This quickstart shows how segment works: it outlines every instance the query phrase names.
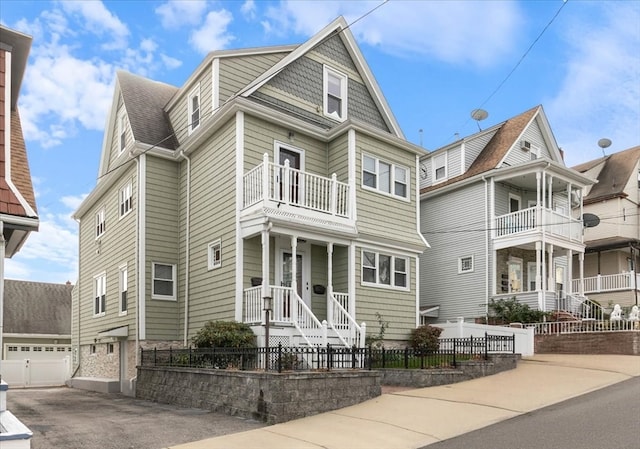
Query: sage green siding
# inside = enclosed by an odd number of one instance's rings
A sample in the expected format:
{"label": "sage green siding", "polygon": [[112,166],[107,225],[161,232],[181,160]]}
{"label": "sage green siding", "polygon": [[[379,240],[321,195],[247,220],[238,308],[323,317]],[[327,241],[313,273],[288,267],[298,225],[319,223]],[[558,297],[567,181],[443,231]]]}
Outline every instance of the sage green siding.
{"label": "sage green siding", "polygon": [[[412,153],[398,149],[366,135],[358,134],[356,138],[356,188],[358,223],[358,229],[362,233],[420,245],[424,244],[417,233],[417,215],[415,185],[416,156]],[[374,157],[389,163],[406,168],[408,172],[407,186],[408,194],[408,201],[403,199],[380,192],[366,189],[362,186],[362,159],[364,154]]]}
{"label": "sage green siding", "polygon": [[[130,167],[103,196],[96,201],[95,205],[80,218],[79,237],[79,257],[80,267],[79,278],[72,299],[74,343],[82,345],[93,343],[98,333],[112,328],[129,325],[129,337],[135,336],[136,330],[136,301],[129,301],[127,315],[119,316],[119,266],[126,263],[129,268],[128,292],[134,292],[136,288],[136,280],[134,275],[136,238],[137,190],[136,165],[132,163]],[[93,316],[94,292],[94,277],[101,273],[106,273],[106,312],[104,316]],[[119,216],[119,189],[128,181],[132,181],[133,208],[129,214],[121,218]],[[101,208],[105,208],[105,233],[96,240],[95,215]]]}
{"label": "sage green siding", "polygon": [[348,180],[348,133],[344,133],[330,142],[328,145],[328,171],[330,175],[336,173],[338,181],[347,182]]}
{"label": "sage green siding", "polygon": [[408,339],[410,331],[415,328],[416,320],[416,261],[414,257],[407,257],[410,289],[407,291],[389,288],[365,286],[361,284],[362,279],[361,264],[362,250],[369,248],[356,247],[356,264],[357,270],[355,274],[356,278],[356,319],[358,323],[365,322],[367,326],[367,335],[376,335],[380,329],[376,312],[380,314],[383,321],[387,321],[389,325],[384,336],[385,340],[404,340]]}
{"label": "sage green siding", "polygon": [[334,245],[333,260],[333,282],[334,292],[344,293],[348,293],[348,282],[349,278],[348,275],[349,271],[348,268],[349,264],[348,259],[348,247]]}
{"label": "sage green siding", "polygon": [[146,275],[146,338],[150,340],[174,340],[180,338],[180,327],[179,316],[180,304],[177,298],[173,300],[161,300],[152,298],[152,264],[156,263],[180,265],[179,250],[179,223],[178,219],[179,203],[179,163],[147,155],[146,160],[146,221],[145,225],[146,239],[146,261],[145,265]]}
{"label": "sage green siding", "polygon": [[189,85],[187,89],[181,91],[177,98],[168,111],[168,116],[176,137],[181,146],[189,136],[190,117],[188,117],[188,102],[189,96],[198,85],[200,89],[200,128],[211,118],[213,113],[212,92],[212,68],[208,64],[199,74],[192,84]]}
{"label": "sage green siding", "polygon": [[221,105],[233,95],[239,92],[256,78],[278,62],[289,53],[286,52],[277,53],[220,58],[219,67],[219,99]]}
{"label": "sage green siding", "polygon": [[[218,132],[191,154],[190,257],[189,301],[189,337],[199,330],[208,320],[234,320],[235,310],[236,244],[235,239],[236,220],[235,181],[235,120],[230,120],[217,131]],[[187,164],[183,161],[181,169],[182,174],[180,215],[182,219],[179,226],[182,231],[181,242],[181,260],[184,260],[186,240],[186,168]],[[208,244],[221,239],[221,267],[208,270]],[[180,266],[181,299],[184,295],[185,266]]]}
{"label": "sage green siding", "polygon": [[[116,160],[120,154],[119,143],[120,145],[120,137],[118,133],[118,123],[120,114],[125,111],[121,93],[118,97],[116,109],[115,121],[112,125],[113,127],[111,131],[112,135],[112,139],[110,143],[109,151],[108,168],[110,170],[124,161],[116,161]],[[126,124],[125,129],[125,141],[127,146],[131,144],[133,140],[132,132],[129,123],[128,116],[124,119]]]}
{"label": "sage green siding", "polygon": [[[327,283],[327,278],[328,256],[326,246],[311,245],[311,275],[310,282],[311,308],[313,312],[320,321],[327,319],[327,295],[326,291]],[[315,285],[320,285],[325,287],[325,293],[321,294],[315,294],[313,287]]]}

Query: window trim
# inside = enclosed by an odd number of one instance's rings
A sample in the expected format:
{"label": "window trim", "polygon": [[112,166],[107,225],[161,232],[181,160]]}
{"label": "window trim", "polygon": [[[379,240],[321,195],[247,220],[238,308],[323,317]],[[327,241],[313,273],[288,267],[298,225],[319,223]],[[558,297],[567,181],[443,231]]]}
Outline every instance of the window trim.
{"label": "window trim", "polygon": [[[347,118],[348,104],[347,106],[348,86],[348,76],[345,74],[327,65],[323,64],[323,114],[327,117],[340,122],[344,122]],[[339,116],[337,116],[328,112],[329,102],[328,103],[329,89],[329,75],[336,77],[340,80],[340,93],[341,97],[340,112]]]}
{"label": "window trim", "polygon": [[[463,274],[470,273],[475,271],[475,262],[474,255],[469,255],[467,256],[462,256],[458,258],[458,274]],[[471,260],[471,268],[469,269],[464,269],[463,262],[466,258]]]}
{"label": "window trim", "polygon": [[[151,273],[151,298],[156,300],[177,301],[177,265],[175,264],[159,262],[152,262]],[[155,274],[155,269],[157,265],[170,266],[172,269],[172,278],[170,279],[173,284],[172,287],[172,295],[167,295],[157,294],[155,291],[155,280],[165,281],[169,281],[169,279],[156,279]]]}
{"label": "window trim", "polygon": [[[435,184],[446,181],[448,178],[448,152],[443,152],[443,153],[436,155],[432,157],[432,184]],[[439,168],[444,168],[444,176],[441,178],[437,178],[437,172]],[[444,160],[442,166],[441,166],[435,162],[440,160]]]}
{"label": "window trim", "polygon": [[[220,238],[208,244],[207,249],[208,269],[209,271],[220,268],[222,265],[222,251],[221,240]],[[217,245],[219,253],[219,258],[217,263],[213,256],[212,251]]]}
{"label": "window trim", "polygon": [[[508,207],[509,213],[514,213],[519,211],[522,210],[522,197],[519,195],[511,192],[510,191],[508,195],[509,197]],[[518,204],[518,209],[515,211],[511,211],[511,200],[517,200]]]}
{"label": "window trim", "polygon": [[[119,266],[119,292],[118,301],[119,305],[118,308],[119,312],[119,316],[124,316],[128,314],[128,286],[129,282],[128,277],[128,267],[126,263]],[[126,307],[123,311],[123,297],[122,299],[123,293],[126,293]]]}
{"label": "window trim", "polygon": [[[369,287],[388,289],[402,291],[410,291],[410,257],[398,255],[391,252],[380,251],[366,248],[361,248],[361,268],[360,272],[361,276],[361,285]],[[375,272],[376,282],[364,281],[364,269],[369,267],[364,265],[364,252],[375,254]],[[386,284],[379,282],[379,259],[381,255],[390,258],[389,274],[390,278],[390,284]],[[395,259],[401,259],[405,261],[405,272],[401,272],[405,274],[405,286],[400,286],[396,285],[396,272],[397,274]]]}
{"label": "window trim", "polygon": [[[118,194],[118,206],[119,220],[125,217],[132,211],[133,205],[133,197],[132,180],[129,180],[119,189]],[[123,193],[127,187],[129,191],[129,195],[127,199],[123,201]],[[123,213],[123,205],[128,203],[128,209]]]}
{"label": "window trim", "polygon": [[[405,201],[410,201],[410,185],[411,173],[408,167],[390,162],[367,153],[362,153],[361,158],[361,186],[364,190],[368,190]],[[389,165],[389,185],[390,193],[379,189],[380,181],[380,162]],[[375,175],[376,187],[372,187],[365,184],[365,158],[368,158],[374,160],[375,172],[371,172],[367,169],[366,172]],[[395,193],[396,179],[396,170],[399,169],[404,170],[405,174],[405,188],[406,196],[400,196]]]}
{"label": "window trim", "polygon": [[106,232],[106,210],[104,206],[103,206],[96,212],[95,217],[94,229],[95,231],[95,239],[101,238]]}
{"label": "window trim", "polygon": [[[187,111],[188,109],[187,121],[188,135],[190,135],[196,131],[200,127],[202,123],[202,98],[200,94],[200,83],[192,89],[188,95],[187,100]],[[192,98],[198,97],[198,114],[197,125],[194,126],[194,121],[192,117],[194,113]]]}
{"label": "window trim", "polygon": [[[123,109],[119,111],[117,119],[118,131],[117,141],[118,149],[118,156],[120,156],[125,150],[127,146],[126,135],[127,126],[124,122],[127,117],[126,110]],[[124,142],[122,141],[124,136]]]}
{"label": "window trim", "polygon": [[[107,279],[106,272],[104,271],[93,276],[93,294],[92,301],[93,317],[100,317],[106,315],[106,283]],[[98,283],[100,278],[102,281],[100,286]],[[97,294],[102,293],[102,296]],[[96,305],[99,305],[97,310]],[[100,287],[100,293],[98,290]]]}

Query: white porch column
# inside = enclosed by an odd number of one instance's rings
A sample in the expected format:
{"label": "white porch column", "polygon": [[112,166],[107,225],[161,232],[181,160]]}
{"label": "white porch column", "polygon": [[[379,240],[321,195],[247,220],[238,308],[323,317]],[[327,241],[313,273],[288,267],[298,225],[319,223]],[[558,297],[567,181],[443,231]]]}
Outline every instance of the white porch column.
{"label": "white porch column", "polygon": [[298,269],[297,264],[297,237],[292,235],[291,240],[291,251],[292,255],[291,268],[291,276],[292,274],[291,286],[292,290],[297,294],[297,273]]}
{"label": "white porch column", "polygon": [[546,244],[543,239],[541,246],[541,255],[542,253],[541,267],[542,271],[541,276],[541,296],[540,298],[541,304],[539,304],[541,310],[545,310],[546,295],[548,278],[547,277],[547,263],[546,265],[545,260],[547,249]]}
{"label": "white porch column", "polygon": [[267,200],[269,200],[270,194],[270,186],[269,177],[270,173],[269,166],[269,158],[268,153],[264,153],[263,158],[262,186],[263,201],[266,205]]}
{"label": "white porch column", "polygon": [[579,294],[584,297],[584,252],[580,252],[579,255],[579,277],[580,275],[579,282]]}
{"label": "white porch column", "polygon": [[550,175],[548,178],[548,208],[553,211],[553,176]]}
{"label": "white porch column", "polygon": [[555,273],[554,266],[553,261],[554,263],[554,245],[549,243],[548,248],[548,273],[547,286],[547,290],[551,291],[555,291]]}
{"label": "white porch column", "polygon": [[332,272],[333,243],[327,243],[327,258],[328,262],[327,267],[327,314],[327,320],[330,325],[333,323],[333,304],[329,299],[333,294],[333,277]]}
{"label": "white porch column", "polygon": [[538,305],[539,309],[542,309],[544,294],[542,286],[542,274],[543,270],[542,267],[544,258],[543,257],[544,255],[542,247],[542,243],[538,241],[535,243],[536,249],[536,273],[535,286],[538,297]]}
{"label": "white porch column", "polygon": [[536,190],[537,194],[536,199],[536,223],[537,227],[541,226],[542,222],[542,200],[543,196],[542,191],[542,175],[539,171],[536,174]]}
{"label": "white porch column", "polygon": [[573,252],[571,249],[567,249],[566,254],[567,252],[566,258],[567,256],[568,263],[567,278],[568,278],[566,290],[568,294],[573,294],[573,262],[572,258],[573,256]]}
{"label": "white porch column", "polygon": [[356,267],[356,246],[355,242],[351,242],[349,246],[348,257],[348,300],[349,306],[348,311],[354,320],[356,319],[356,277],[355,273]]}
{"label": "white porch column", "polygon": [[261,232],[262,262],[262,297],[270,296],[270,290],[269,277],[270,267],[269,265],[270,261],[269,254],[270,250],[269,246],[269,229],[266,225]]}

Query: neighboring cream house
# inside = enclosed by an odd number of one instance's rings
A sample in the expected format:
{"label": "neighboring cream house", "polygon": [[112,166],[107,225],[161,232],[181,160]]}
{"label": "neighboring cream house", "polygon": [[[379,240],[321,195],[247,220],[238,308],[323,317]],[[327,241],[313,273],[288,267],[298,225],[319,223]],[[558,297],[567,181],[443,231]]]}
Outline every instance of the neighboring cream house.
{"label": "neighboring cream house", "polygon": [[570,281],[578,274],[570,262],[574,256],[583,254],[581,210],[581,191],[593,181],[565,165],[542,106],[537,106],[504,122],[459,140],[423,156],[421,163],[421,230],[433,248],[423,255],[420,265],[421,314],[425,322],[451,320],[461,317],[472,319],[487,316],[489,300],[513,297],[537,310],[550,311],[558,309],[579,313],[586,300],[581,292],[573,289]]}
{"label": "neighboring cream house", "polygon": [[78,378],[105,378],[120,384],[120,391],[131,393],[140,348],[189,346],[191,337],[209,320],[236,320],[250,324],[264,346],[264,298],[273,302],[269,345],[364,345],[365,334],[379,332],[377,312],[389,323],[385,338],[397,341],[405,340],[418,321],[418,289],[419,257],[428,245],[418,230],[418,165],[423,149],[406,141],[344,19],[339,18],[301,45],[211,52],[180,88],[119,71],[103,144],[97,185],[73,216],[79,220],[80,271],[73,302],[72,337]]}
{"label": "neighboring cream house", "polygon": [[[598,182],[587,189],[584,198],[584,212],[595,215],[599,222],[596,226],[586,228],[584,237],[586,248],[584,259],[584,291],[590,298],[599,302],[603,307],[611,309],[615,303],[627,308],[639,304],[640,291],[640,276],[637,271],[640,257],[640,145],[581,164],[572,168],[590,177],[596,178]],[[580,279],[574,277],[574,289],[580,288]],[[575,259],[574,266],[579,266],[579,260]]]}

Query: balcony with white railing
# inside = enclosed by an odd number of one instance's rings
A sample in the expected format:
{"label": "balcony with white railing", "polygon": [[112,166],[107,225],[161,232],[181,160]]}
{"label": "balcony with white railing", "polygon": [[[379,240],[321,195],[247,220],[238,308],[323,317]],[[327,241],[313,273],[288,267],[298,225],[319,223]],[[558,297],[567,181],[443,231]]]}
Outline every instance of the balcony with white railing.
{"label": "balcony with white railing", "polygon": [[495,238],[497,239],[519,235],[539,233],[544,229],[547,233],[568,239],[577,242],[582,242],[582,223],[581,221],[549,209],[540,209],[542,219],[538,219],[538,207],[532,207],[496,217],[494,223]]}
{"label": "balcony with white railing", "polygon": [[[640,274],[637,274],[632,271],[628,272],[608,275],[598,275],[584,278],[584,294],[604,293],[618,291],[633,290],[635,289],[640,290]],[[574,279],[572,286],[574,292],[580,291],[580,279]]]}
{"label": "balcony with white railing", "polygon": [[334,173],[331,177],[324,177],[290,167],[288,161],[281,165],[270,162],[266,153],[262,163],[245,173],[243,177],[243,210],[249,210],[255,206],[279,208],[298,215],[310,215],[319,214],[329,219],[349,219],[352,215],[352,204],[350,204],[350,185],[339,181]]}

